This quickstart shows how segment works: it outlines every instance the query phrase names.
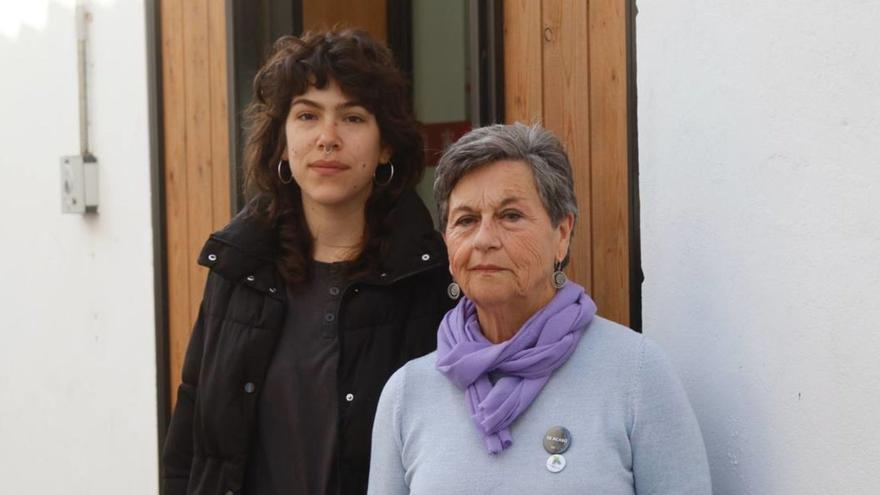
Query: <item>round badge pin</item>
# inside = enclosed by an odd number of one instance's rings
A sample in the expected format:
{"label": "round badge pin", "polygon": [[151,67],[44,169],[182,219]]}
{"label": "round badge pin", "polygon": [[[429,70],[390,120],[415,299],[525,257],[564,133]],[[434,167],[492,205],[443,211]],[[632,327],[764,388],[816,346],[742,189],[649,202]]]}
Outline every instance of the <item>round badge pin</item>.
{"label": "round badge pin", "polygon": [[546,463],[546,467],[550,472],[554,473],[558,473],[564,469],[566,465],[566,461],[564,456],[560,454],[553,454],[547,459]]}
{"label": "round badge pin", "polygon": [[562,454],[569,448],[572,438],[570,433],[564,426],[553,426],[545,434],[543,440],[543,445],[546,451],[551,454]]}

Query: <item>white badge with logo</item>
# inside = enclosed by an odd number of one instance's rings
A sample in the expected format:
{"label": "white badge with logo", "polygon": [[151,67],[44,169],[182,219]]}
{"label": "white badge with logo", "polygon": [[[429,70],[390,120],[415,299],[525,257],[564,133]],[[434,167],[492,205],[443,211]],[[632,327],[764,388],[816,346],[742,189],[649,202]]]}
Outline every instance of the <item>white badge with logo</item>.
{"label": "white badge with logo", "polygon": [[547,459],[546,466],[549,471],[553,473],[557,473],[563,470],[566,465],[566,461],[564,456],[560,454],[553,454]]}

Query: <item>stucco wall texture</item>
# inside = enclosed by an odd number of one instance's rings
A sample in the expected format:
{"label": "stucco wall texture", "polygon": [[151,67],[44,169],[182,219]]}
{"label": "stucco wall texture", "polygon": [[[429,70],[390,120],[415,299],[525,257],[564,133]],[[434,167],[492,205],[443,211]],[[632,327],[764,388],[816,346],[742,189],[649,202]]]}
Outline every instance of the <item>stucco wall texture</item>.
{"label": "stucco wall texture", "polygon": [[880,51],[880,2],[862,0],[692,1],[672,0],[663,2],[638,1],[637,30],[638,100],[642,252],[645,277],[643,300],[644,330],[669,352],[681,375],[704,431],[716,494],[874,494],[880,485],[880,331]]}

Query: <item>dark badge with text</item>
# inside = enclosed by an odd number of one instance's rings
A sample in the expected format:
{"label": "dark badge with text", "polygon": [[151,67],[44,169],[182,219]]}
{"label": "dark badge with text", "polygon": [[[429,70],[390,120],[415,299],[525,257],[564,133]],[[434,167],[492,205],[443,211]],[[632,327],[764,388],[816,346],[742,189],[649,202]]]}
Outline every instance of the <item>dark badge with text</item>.
{"label": "dark badge with text", "polygon": [[569,448],[572,438],[570,432],[565,427],[559,426],[554,426],[547,431],[543,439],[543,445],[546,451],[551,454],[562,454]]}

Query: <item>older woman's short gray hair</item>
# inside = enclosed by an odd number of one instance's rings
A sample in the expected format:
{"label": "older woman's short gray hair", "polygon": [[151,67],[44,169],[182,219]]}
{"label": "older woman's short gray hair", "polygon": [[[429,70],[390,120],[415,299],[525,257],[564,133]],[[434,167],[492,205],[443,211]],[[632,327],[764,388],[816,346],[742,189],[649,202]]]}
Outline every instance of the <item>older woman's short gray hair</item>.
{"label": "older woman's short gray hair", "polygon": [[568,157],[558,139],[549,131],[537,124],[528,126],[521,123],[507,125],[498,124],[475,129],[469,132],[448,148],[438,163],[433,189],[435,199],[438,205],[440,229],[445,231],[447,221],[449,195],[459,180],[469,172],[483,165],[503,160],[522,161],[530,167],[534,175],[536,187],[553,226],[557,226],[569,213],[577,218],[578,208],[574,190],[572,172]]}

